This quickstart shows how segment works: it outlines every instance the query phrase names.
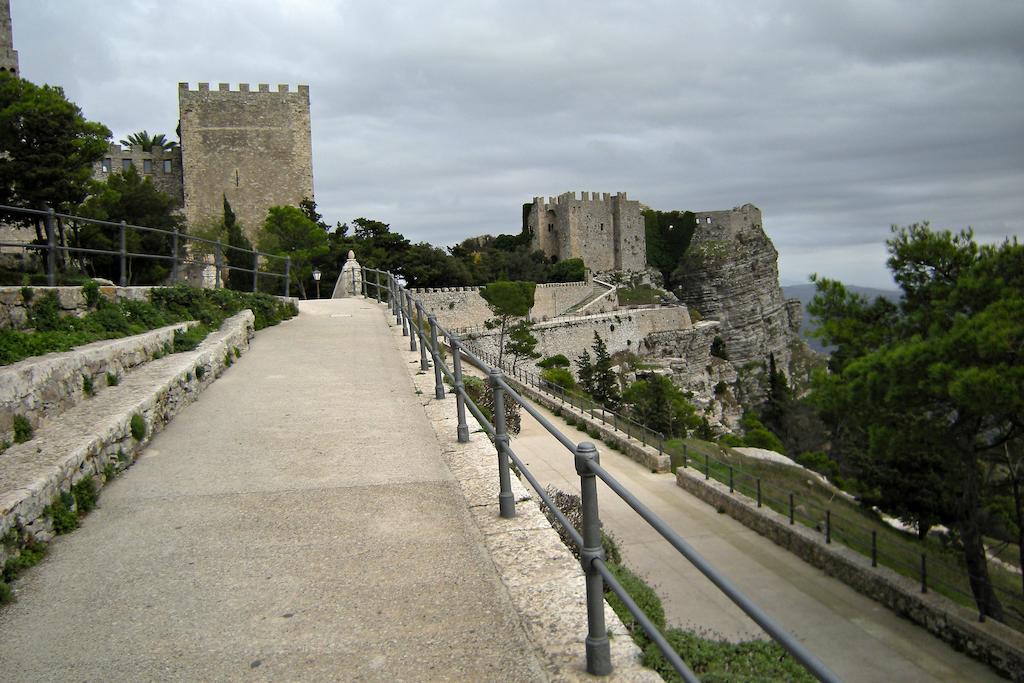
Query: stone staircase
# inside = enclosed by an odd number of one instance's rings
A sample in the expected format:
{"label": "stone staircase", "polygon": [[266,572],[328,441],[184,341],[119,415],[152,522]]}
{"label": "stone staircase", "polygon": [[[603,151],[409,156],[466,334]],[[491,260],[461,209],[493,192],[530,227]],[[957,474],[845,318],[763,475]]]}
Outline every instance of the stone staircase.
{"label": "stone staircase", "polygon": [[[247,350],[254,332],[252,311],[244,311],[226,320],[218,331],[211,333],[193,352],[169,353],[175,331],[184,325],[170,326],[128,338],[90,344],[71,351],[25,360],[0,370],[0,414],[9,426],[16,414],[32,425],[31,438],[0,451],[0,554],[0,566],[30,540],[46,542],[54,535],[53,522],[46,509],[83,478],[92,477],[96,490],[129,465],[153,435]],[[87,379],[93,391],[84,390]]]}

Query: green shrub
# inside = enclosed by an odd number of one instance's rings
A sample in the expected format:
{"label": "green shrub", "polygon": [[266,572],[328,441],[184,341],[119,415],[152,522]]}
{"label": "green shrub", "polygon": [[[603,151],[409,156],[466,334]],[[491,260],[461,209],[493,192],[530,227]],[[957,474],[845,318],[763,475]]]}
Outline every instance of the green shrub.
{"label": "green shrub", "polygon": [[233,360],[230,351],[229,351],[225,353],[224,361],[224,365],[225,367],[229,367],[233,364]]}
{"label": "green shrub", "polygon": [[786,452],[780,438],[763,425],[759,419],[752,413],[746,413],[741,422],[746,431],[743,441],[747,446],[771,450],[783,454]]}
{"label": "green shrub", "polygon": [[98,495],[94,480],[92,476],[85,476],[71,487],[71,492],[75,500],[77,511],[81,514],[89,512],[95,508],[98,497]]}
{"label": "green shrub", "polygon": [[20,291],[22,298],[23,303],[26,305],[30,305],[34,297],[34,291],[31,287],[27,286],[23,286]]}
{"label": "green shrub", "polygon": [[234,358],[239,359],[241,356],[241,352],[239,348],[237,347],[233,347]]}
{"label": "green shrub", "polygon": [[139,414],[137,413],[132,415],[130,422],[130,429],[132,437],[137,441],[142,441],[146,435],[146,424],[144,418]]}
{"label": "green shrub", "polygon": [[552,367],[543,370],[541,373],[541,378],[550,383],[558,386],[570,391],[576,387],[576,381],[571,372],[565,368],[557,367]]}
{"label": "green shrub", "polygon": [[55,293],[51,291],[47,293],[32,304],[29,309],[28,319],[32,327],[38,332],[55,331],[61,326],[60,305]]}
{"label": "green shrub", "polygon": [[557,354],[545,358],[536,364],[543,369],[556,368],[567,368],[571,366],[570,360],[562,354]]}
{"label": "green shrub", "polygon": [[0,604],[7,604],[13,601],[13,593],[11,588],[6,582],[0,581]]}
{"label": "green shrub", "polygon": [[23,415],[15,415],[13,418],[13,423],[14,439],[15,443],[23,443],[32,439],[34,430],[30,422]]}
{"label": "green shrub", "polygon": [[715,336],[710,347],[710,354],[724,360],[728,360],[728,357],[724,341],[720,336]]}
{"label": "green shrub", "polygon": [[742,437],[731,433],[728,433],[721,436],[717,442],[721,445],[731,447],[742,447],[747,445]]}
{"label": "green shrub", "polygon": [[173,337],[173,342],[172,349],[174,353],[184,352],[193,350],[204,340],[211,330],[208,326],[202,324],[196,325],[184,330],[176,330]]}
{"label": "green shrub", "polygon": [[795,458],[796,462],[808,468],[825,476],[831,480],[835,480],[839,475],[839,465],[834,461],[824,452],[803,452]]}
{"label": "green shrub", "polygon": [[200,365],[195,367],[195,375],[198,380],[202,380],[204,376],[206,371],[204,366]]}
{"label": "green shrub", "polygon": [[[671,646],[702,681],[712,683],[752,683],[756,681],[779,681],[810,682],[816,680],[779,645],[771,641],[756,640],[737,643],[710,638],[674,627],[667,630],[664,635]],[[655,670],[669,683],[682,680],[653,643],[648,643],[644,649],[643,664]]]}
{"label": "green shrub", "polygon": [[90,279],[83,284],[81,289],[87,305],[90,308],[96,308],[100,300],[100,296],[99,284],[94,280]]}
{"label": "green shrub", "polygon": [[119,383],[119,378],[116,374],[111,372],[106,372],[106,378],[107,386],[117,386]]}
{"label": "green shrub", "polygon": [[[477,377],[465,376],[464,381],[466,393],[487,419],[493,424],[494,414],[493,393],[485,381]],[[516,401],[506,399],[504,403],[505,409],[506,427],[508,434],[514,435],[519,433],[521,426],[520,406]]]}
{"label": "green shrub", "polygon": [[[654,589],[641,578],[624,566],[609,563],[608,568],[629,595],[648,619],[661,631],[665,630],[666,622],[664,608],[660,599]],[[648,642],[647,637],[639,623],[618,597],[606,587],[606,598],[609,604],[622,621],[626,628],[643,647]]]}
{"label": "green shrub", "polygon": [[78,516],[72,508],[74,504],[74,498],[69,492],[62,492],[44,511],[44,514],[52,520],[53,529],[56,534],[62,534],[67,533],[78,527]]}
{"label": "green shrub", "polygon": [[103,473],[104,481],[108,482],[113,479],[116,475],[116,466],[111,462],[107,462],[104,466]]}
{"label": "green shrub", "polygon": [[[556,507],[566,518],[573,527],[579,532],[582,527],[582,509],[580,496],[559,489],[550,484],[545,491]],[[558,534],[562,542],[572,553],[577,560],[579,559],[579,549],[574,543],[570,534],[545,504],[541,502],[541,509],[548,521]],[[613,536],[602,531],[601,540],[607,563],[621,564],[621,553],[617,541]]]}
{"label": "green shrub", "polygon": [[83,393],[87,396],[95,396],[95,389],[92,378],[89,376],[83,375],[82,378],[83,389]]}

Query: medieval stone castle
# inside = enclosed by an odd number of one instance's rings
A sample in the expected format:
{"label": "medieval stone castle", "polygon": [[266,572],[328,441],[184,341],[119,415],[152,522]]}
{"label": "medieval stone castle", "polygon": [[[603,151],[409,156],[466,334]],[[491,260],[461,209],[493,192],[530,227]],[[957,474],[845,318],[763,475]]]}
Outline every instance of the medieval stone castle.
{"label": "medieval stone castle", "polygon": [[608,194],[582,192],[578,199],[575,192],[567,192],[546,201],[541,197],[535,197],[533,203],[524,208],[524,227],[532,236],[532,247],[558,260],[580,258],[593,272],[628,271],[643,271],[646,267],[646,245],[644,220],[639,202],[627,199],[626,193]]}

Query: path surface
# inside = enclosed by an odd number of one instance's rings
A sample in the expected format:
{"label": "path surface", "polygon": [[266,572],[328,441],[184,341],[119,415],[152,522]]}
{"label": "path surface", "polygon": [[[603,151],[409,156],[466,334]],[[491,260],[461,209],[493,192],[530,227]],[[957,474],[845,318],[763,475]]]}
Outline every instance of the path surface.
{"label": "path surface", "polygon": [[[676,486],[672,475],[654,473],[599,443],[602,465],[685,538],[692,546],[784,627],[794,633],[842,679],[849,682],[908,681],[1002,681],[991,669],[957,652],[934,636],[806,563]],[[599,496],[603,524],[618,540],[626,563],[650,582],[663,598],[669,623],[709,629],[733,640],[765,636],[758,627],[602,483]],[[542,483],[579,494],[579,481],[571,456],[527,413],[522,410],[522,431],[512,442],[513,448]],[[594,440],[538,407],[541,412],[576,443]]]}
{"label": "path surface", "polygon": [[250,351],[156,437],[134,466],[102,492],[99,508],[83,520],[82,528],[53,542],[49,556],[19,582],[18,601],[0,610],[0,679],[5,681],[284,680],[538,680],[542,675],[461,494],[444,462],[386,323],[386,310],[362,299],[303,302],[298,318],[258,334]]}

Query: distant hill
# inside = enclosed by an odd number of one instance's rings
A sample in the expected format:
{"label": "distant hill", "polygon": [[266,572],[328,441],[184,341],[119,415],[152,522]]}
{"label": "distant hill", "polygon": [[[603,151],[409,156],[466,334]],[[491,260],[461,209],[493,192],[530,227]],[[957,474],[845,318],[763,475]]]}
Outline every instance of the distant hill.
{"label": "distant hill", "polygon": [[[800,334],[811,348],[820,353],[828,354],[829,350],[816,339],[810,337],[810,333],[813,329],[809,315],[807,311],[807,306],[816,293],[816,285],[808,283],[806,284],[783,286],[783,291],[785,298],[790,299],[795,298],[801,301],[803,312]],[[846,285],[847,290],[860,294],[870,300],[881,297],[897,302],[900,298],[900,292],[896,290],[890,290],[850,285]]]}

